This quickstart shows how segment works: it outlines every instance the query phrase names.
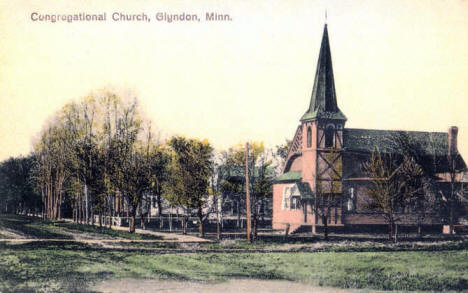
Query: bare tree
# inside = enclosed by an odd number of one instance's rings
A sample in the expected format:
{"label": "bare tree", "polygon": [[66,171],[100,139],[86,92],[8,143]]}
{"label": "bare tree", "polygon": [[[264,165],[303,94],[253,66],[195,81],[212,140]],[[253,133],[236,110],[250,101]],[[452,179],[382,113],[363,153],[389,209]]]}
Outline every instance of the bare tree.
{"label": "bare tree", "polygon": [[415,195],[420,192],[419,187],[419,183],[414,182],[421,179],[423,173],[421,168],[412,158],[404,157],[401,163],[389,154],[381,154],[376,148],[372,154],[370,160],[363,165],[363,169],[371,179],[370,185],[366,188],[370,200],[367,205],[367,208],[380,212],[387,222],[389,226],[389,237],[393,238],[395,230],[395,223],[399,220],[397,213],[402,211],[404,208]]}

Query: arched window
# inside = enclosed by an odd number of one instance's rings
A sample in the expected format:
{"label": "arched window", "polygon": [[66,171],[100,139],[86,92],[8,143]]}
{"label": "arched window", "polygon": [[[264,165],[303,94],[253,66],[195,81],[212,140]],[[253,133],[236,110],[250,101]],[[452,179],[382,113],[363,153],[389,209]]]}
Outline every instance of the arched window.
{"label": "arched window", "polygon": [[307,147],[310,148],[311,146],[312,140],[312,136],[311,129],[312,128],[308,127],[307,132]]}
{"label": "arched window", "polygon": [[325,133],[325,148],[334,147],[334,128],[332,125],[328,125],[326,128]]}

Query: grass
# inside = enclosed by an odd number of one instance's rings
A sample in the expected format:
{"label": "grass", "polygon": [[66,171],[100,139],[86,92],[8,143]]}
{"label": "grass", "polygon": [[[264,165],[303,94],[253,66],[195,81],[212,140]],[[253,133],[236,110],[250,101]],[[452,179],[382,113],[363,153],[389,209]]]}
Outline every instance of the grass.
{"label": "grass", "polygon": [[[382,290],[430,290],[435,291],[468,290],[468,242],[461,240],[421,244],[385,245],[381,243],[358,242],[347,245],[320,244],[314,253],[301,251],[301,246],[312,247],[319,239],[287,239],[266,237],[252,244],[240,240],[217,243],[205,243],[188,246],[165,242],[152,243],[122,242],[106,243],[118,247],[109,249],[77,242],[34,242],[19,244],[0,242],[0,292],[22,291],[57,292],[89,291],[92,283],[107,279],[122,278],[144,278],[201,281],[221,281],[236,278],[271,279],[288,280],[323,286],[350,288],[368,288]],[[31,238],[71,239],[70,232],[104,238],[119,238],[135,240],[154,238],[148,235],[132,234],[127,232],[65,222],[44,221],[35,218],[12,216],[0,216],[0,229],[5,228]],[[174,249],[183,247],[212,250],[213,252],[177,254],[163,254],[146,248]],[[286,244],[298,244],[298,251],[285,253],[255,252],[250,250],[280,247]],[[240,249],[244,252],[226,253],[225,249]]]}
{"label": "grass", "polygon": [[53,225],[56,227],[67,230],[72,232],[87,233],[92,233],[109,236],[115,238],[120,238],[132,240],[159,240],[163,238],[154,235],[131,233],[126,231],[114,230],[104,227],[93,226],[68,222],[55,222]]}
{"label": "grass", "polygon": [[373,252],[354,252],[338,253],[334,252],[310,253],[229,253],[160,254],[144,251],[133,251],[101,249],[78,243],[39,243],[35,242],[17,245],[0,243],[0,291],[28,290],[41,291],[87,291],[83,285],[109,278],[147,278],[204,281],[221,281],[234,278],[275,279],[296,281],[318,285],[347,288],[369,288],[385,290],[468,290],[468,250],[447,251]]}
{"label": "grass", "polygon": [[60,232],[53,228],[54,222],[47,220],[43,221],[37,218],[21,216],[5,215],[0,215],[0,229],[5,228],[10,230],[25,237],[32,238],[59,239],[72,239],[71,236]]}
{"label": "grass", "polygon": [[12,230],[28,238],[61,239],[72,239],[73,237],[65,232],[80,233],[78,234],[90,233],[97,237],[107,236],[111,238],[120,238],[134,240],[159,240],[162,238],[153,235],[130,233],[126,231],[114,230],[108,228],[61,221],[43,220],[38,218],[14,215],[0,215],[0,229],[5,228]]}

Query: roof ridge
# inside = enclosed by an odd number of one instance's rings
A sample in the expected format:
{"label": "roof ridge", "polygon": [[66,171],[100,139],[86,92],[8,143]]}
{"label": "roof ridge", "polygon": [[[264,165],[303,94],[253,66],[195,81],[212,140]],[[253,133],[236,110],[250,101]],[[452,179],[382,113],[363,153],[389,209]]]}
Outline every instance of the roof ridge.
{"label": "roof ridge", "polygon": [[402,132],[421,133],[429,133],[448,134],[447,132],[433,131],[425,131],[411,130],[393,129],[378,129],[360,128],[353,128],[345,127],[344,130],[363,130],[376,131],[380,131],[385,132],[383,131]]}

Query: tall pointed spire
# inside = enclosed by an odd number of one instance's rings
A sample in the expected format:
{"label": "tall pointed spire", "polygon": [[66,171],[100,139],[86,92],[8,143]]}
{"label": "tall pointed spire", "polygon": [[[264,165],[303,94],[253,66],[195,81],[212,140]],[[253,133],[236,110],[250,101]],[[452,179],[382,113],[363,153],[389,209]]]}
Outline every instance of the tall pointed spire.
{"label": "tall pointed spire", "polygon": [[318,118],[325,118],[346,120],[345,115],[340,110],[337,105],[332,64],[331,56],[328,33],[327,24],[325,24],[317,66],[313,89],[309,108],[300,120],[310,120]]}

